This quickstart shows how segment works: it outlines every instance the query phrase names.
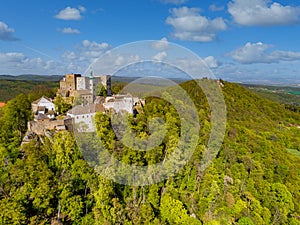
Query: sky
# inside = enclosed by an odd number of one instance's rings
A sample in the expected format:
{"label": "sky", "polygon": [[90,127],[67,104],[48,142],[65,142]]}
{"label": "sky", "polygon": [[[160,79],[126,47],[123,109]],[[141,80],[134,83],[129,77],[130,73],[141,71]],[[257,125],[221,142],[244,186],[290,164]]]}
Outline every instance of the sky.
{"label": "sky", "polygon": [[[171,43],[181,46],[197,54],[211,70],[215,76],[229,81],[255,83],[282,83],[296,85],[300,84],[300,1],[280,0],[276,1],[268,0],[214,0],[210,1],[192,0],[88,0],[84,1],[48,0],[11,0],[2,2],[0,9],[0,74],[18,75],[23,74],[35,74],[46,75],[72,73],[84,73],[94,61],[106,52],[129,43],[147,40],[157,40],[158,45],[167,46]],[[159,61],[168,56],[166,48],[157,49],[157,53],[152,58]],[[137,53],[133,51],[131,57],[139,57]]]}

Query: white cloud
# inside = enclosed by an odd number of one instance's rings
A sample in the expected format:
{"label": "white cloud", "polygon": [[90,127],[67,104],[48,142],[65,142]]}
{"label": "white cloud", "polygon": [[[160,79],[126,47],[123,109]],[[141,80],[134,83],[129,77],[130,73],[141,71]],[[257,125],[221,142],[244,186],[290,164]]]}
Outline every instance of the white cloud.
{"label": "white cloud", "polygon": [[200,10],[197,8],[180,7],[182,8],[175,8],[171,10],[171,16],[167,17],[166,23],[174,27],[174,31],[173,36],[181,40],[185,40],[201,42],[208,42],[213,41],[216,37],[216,32],[223,31],[227,29],[227,25],[223,19],[219,17],[214,19],[210,19],[206,17],[200,15]]}
{"label": "white cloud", "polygon": [[249,42],[245,44],[245,46],[239,48],[231,52],[230,55],[235,61],[246,64],[264,62],[269,62],[269,60],[265,52],[265,50],[271,47],[271,46],[264,44],[260,42],[256,43],[251,43]]}
{"label": "white cloud", "polygon": [[188,0],[161,0],[162,3],[167,4],[173,4],[178,5],[186,3]]}
{"label": "white cloud", "polygon": [[168,38],[163,37],[165,38],[162,38],[161,40],[153,42],[152,47],[154,49],[160,51],[165,50],[169,48],[169,43],[167,39]]}
{"label": "white cloud", "polygon": [[224,6],[218,6],[214,4],[211,4],[209,7],[210,10],[214,12],[217,11],[223,11],[224,10]]}
{"label": "white cloud", "polygon": [[[71,51],[67,51],[62,54],[61,59],[54,59],[48,60],[43,58],[46,57],[51,57],[42,53],[43,57],[29,57],[23,53],[19,52],[12,52],[4,53],[0,52],[0,69],[1,73],[6,74],[14,74],[14,75],[31,73],[32,74],[63,74],[68,72],[79,73],[83,73],[89,66],[92,63],[112,47],[107,43],[98,43],[94,41],[83,40],[79,46],[75,46],[75,49]],[[118,63],[123,64],[132,58],[125,56],[119,56],[116,61],[116,57],[112,58],[108,63],[108,66]],[[103,68],[99,68],[99,72],[101,72]],[[34,52],[39,53],[38,50]]]}
{"label": "white cloud", "polygon": [[[90,65],[95,73],[98,74],[104,74],[117,75],[115,74],[120,75],[120,70],[122,75],[125,69],[130,67],[131,68],[135,66],[133,65],[141,60],[140,56],[136,54],[124,53],[113,51],[107,51],[107,54],[103,57],[98,58],[91,64]],[[89,71],[88,69],[86,73]]]}
{"label": "white cloud", "polygon": [[42,59],[38,57],[36,58],[31,58],[27,57],[24,53],[16,52],[10,52],[4,53],[0,52],[0,70],[2,74],[10,74],[14,75],[25,74],[40,74],[44,75],[57,74],[62,74],[67,71],[66,70],[66,66],[60,62],[52,60],[48,60],[48,61]]}
{"label": "white cloud", "polygon": [[289,61],[291,62],[286,62],[278,64],[255,64],[257,65],[248,64],[224,63],[214,71],[216,76],[228,81],[236,82],[253,83],[267,84],[276,85],[283,85],[300,83],[299,72],[299,61]]}
{"label": "white cloud", "polygon": [[242,25],[251,26],[266,26],[283,25],[294,24],[299,22],[300,11],[300,7],[284,6],[279,3],[275,2],[272,3],[268,0],[234,0],[228,3],[228,11],[232,16],[235,22]]}
{"label": "white cloud", "polygon": [[65,34],[80,34],[80,31],[78,29],[74,29],[69,27],[67,28],[59,29],[59,31]]}
{"label": "white cloud", "polygon": [[95,59],[99,58],[102,54],[111,49],[111,47],[108,43],[102,42],[104,43],[98,43],[94,41],[84,40],[83,40],[80,46],[79,46],[74,50],[76,51],[66,51],[62,56],[62,58],[69,62],[71,61],[75,61],[86,62],[87,64],[92,63]]}
{"label": "white cloud", "polygon": [[185,58],[177,58],[172,64],[179,68],[181,70],[187,73],[190,79],[191,77],[189,76],[194,76],[194,79],[199,79],[203,77],[213,77],[213,73],[203,59],[201,60],[197,59]]}
{"label": "white cloud", "polygon": [[13,36],[14,30],[15,29],[9,28],[7,24],[1,21],[0,22],[0,40],[7,41],[12,41],[19,40]]}
{"label": "white cloud", "polygon": [[18,63],[22,61],[26,58],[24,54],[22,53],[14,52],[10,52],[8,53],[0,53],[0,62],[3,63],[8,63],[6,64],[14,63]]}
{"label": "white cloud", "polygon": [[77,8],[73,8],[69,6],[59,12],[56,16],[55,14],[55,18],[65,20],[78,20],[82,19],[82,17],[81,13],[85,12],[87,10],[84,7],[80,6]]}
{"label": "white cloud", "polygon": [[216,58],[212,56],[209,56],[203,59],[205,63],[206,63],[209,68],[217,68],[220,64]]}
{"label": "white cloud", "polygon": [[82,6],[80,6],[77,8],[81,11],[79,12],[86,12],[86,8]]}
{"label": "white cloud", "polygon": [[93,41],[86,40],[82,41],[83,48],[84,47],[90,50],[100,50],[107,49],[110,45],[107,43],[106,42],[98,43],[94,41]]}
{"label": "white cloud", "polygon": [[153,58],[153,60],[158,61],[162,61],[167,57],[167,53],[164,51],[157,53]]}
{"label": "white cloud", "polygon": [[[140,57],[137,55],[133,55],[117,54],[119,55],[115,55],[115,57],[110,57],[112,56],[107,57],[108,61],[106,62],[110,62],[108,67],[114,68],[116,67],[121,68],[127,65],[140,60]],[[114,64],[114,66],[110,66]],[[103,62],[99,63],[102,64],[102,63]]]}
{"label": "white cloud", "polygon": [[243,64],[264,63],[277,63],[281,61],[293,61],[300,60],[300,52],[284,51],[277,50],[272,52],[267,52],[267,50],[273,46],[269,45],[268,45],[261,42],[255,43],[249,43],[249,42],[244,45],[246,46],[241,47],[230,53],[229,54],[234,60]]}

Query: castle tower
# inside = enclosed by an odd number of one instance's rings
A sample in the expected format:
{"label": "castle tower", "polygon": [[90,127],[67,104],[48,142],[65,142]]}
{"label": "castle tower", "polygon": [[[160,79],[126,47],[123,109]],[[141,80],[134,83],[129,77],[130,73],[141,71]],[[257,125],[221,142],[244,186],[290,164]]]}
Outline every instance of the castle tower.
{"label": "castle tower", "polygon": [[64,78],[60,81],[60,90],[59,88],[58,93],[62,95],[64,97],[74,96],[74,94],[77,88],[77,78],[81,77],[81,74],[66,74]]}

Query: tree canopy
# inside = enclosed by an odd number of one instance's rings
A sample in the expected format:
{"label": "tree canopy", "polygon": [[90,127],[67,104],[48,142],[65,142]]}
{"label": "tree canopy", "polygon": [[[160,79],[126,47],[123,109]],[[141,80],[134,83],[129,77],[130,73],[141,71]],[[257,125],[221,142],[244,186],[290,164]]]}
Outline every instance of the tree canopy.
{"label": "tree canopy", "polygon": [[[205,95],[194,80],[180,84],[189,94],[196,106],[201,127],[198,136],[197,145],[192,157],[176,175],[154,184],[143,186],[130,186],[116,183],[103,177],[92,168],[82,153],[80,146],[99,139],[113,157],[125,163],[138,166],[151,165],[162,161],[176,150],[181,129],[187,129],[180,123],[180,115],[171,103],[157,97],[148,97],[142,110],[136,115],[125,115],[127,122],[113,123],[124,118],[98,113],[95,118],[97,133],[86,137],[87,142],[81,143],[68,131],[60,131],[47,137],[35,136],[30,143],[20,145],[27,128],[27,122],[32,119],[31,107],[32,96],[23,94],[9,101],[1,111],[0,118],[0,224],[135,224],[238,224],[242,225],[263,224],[300,224],[300,158],[288,150],[300,151],[300,129],[290,124],[300,124],[300,114],[287,109],[284,105],[266,100],[236,84],[225,82],[222,89],[228,111],[225,137],[221,148],[216,157],[205,171],[200,170],[199,163],[205,151],[211,128],[211,113]],[[138,148],[143,148],[149,135],[158,140],[163,135],[161,143],[147,151],[139,151]],[[159,117],[166,123],[166,133],[154,127],[160,127],[161,119],[151,124],[152,119]],[[174,163],[180,163],[180,154],[174,158]],[[91,158],[100,156],[90,152]],[[132,137],[138,137],[139,142],[134,142]],[[126,135],[120,136],[124,130]]]}

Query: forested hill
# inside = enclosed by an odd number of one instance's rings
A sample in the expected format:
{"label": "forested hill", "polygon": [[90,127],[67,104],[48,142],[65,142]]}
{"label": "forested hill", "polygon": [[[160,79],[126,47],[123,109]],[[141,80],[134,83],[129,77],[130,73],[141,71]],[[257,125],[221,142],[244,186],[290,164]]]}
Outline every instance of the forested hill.
{"label": "forested hill", "polygon": [[[0,224],[146,224],[208,224],[212,225],[223,224],[300,224],[300,161],[299,157],[300,143],[300,128],[300,114],[288,110],[282,105],[266,100],[236,84],[225,82],[222,89],[227,109],[227,120],[225,137],[219,153],[212,163],[204,172],[199,170],[199,165],[209,137],[211,115],[205,96],[194,80],[180,84],[190,95],[197,108],[201,127],[198,144],[191,159],[177,175],[159,183],[141,187],[121,185],[106,179],[94,172],[84,159],[72,135],[67,132],[54,133],[52,138],[37,137],[30,143],[19,147],[22,135],[26,130],[26,122],[31,119],[30,106],[32,95],[21,95],[12,100],[0,111]],[[141,166],[163,161],[172,151],[176,151],[176,146],[182,130],[178,114],[172,105],[159,98],[148,97],[144,107],[136,117],[129,116],[129,127],[142,139],[150,134],[149,118],[160,117],[166,121],[167,132],[161,144],[150,151],[136,151],[124,146],[112,129],[110,117],[100,113],[96,115],[97,136],[101,137],[103,145],[108,148],[112,155],[125,163]],[[119,132],[124,128],[120,126]]]}
{"label": "forested hill", "polygon": [[51,81],[56,82],[62,79],[64,77],[61,75],[39,75],[25,74],[23,75],[14,76],[10,75],[0,75],[0,80],[7,80],[24,81]]}
{"label": "forested hill", "polygon": [[[0,102],[6,102],[16,97],[17,95],[22,94],[27,94],[37,92],[37,94],[39,94],[38,92],[47,91],[51,92],[51,88],[52,89],[60,87],[59,86],[59,80],[62,79],[62,76],[56,75],[47,76],[39,75],[21,75],[17,76],[5,75],[0,75]],[[53,92],[47,95],[52,97],[55,92],[56,91],[52,91]]]}

